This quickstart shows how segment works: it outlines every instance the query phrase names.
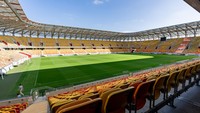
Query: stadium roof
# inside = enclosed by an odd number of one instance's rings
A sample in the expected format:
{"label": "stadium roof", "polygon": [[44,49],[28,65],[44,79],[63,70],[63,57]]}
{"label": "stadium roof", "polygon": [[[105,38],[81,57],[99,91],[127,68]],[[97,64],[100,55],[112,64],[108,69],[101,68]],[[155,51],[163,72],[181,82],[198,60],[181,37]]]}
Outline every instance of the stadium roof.
{"label": "stadium roof", "polygon": [[200,34],[200,21],[171,26],[167,27],[160,28],[143,31],[130,33],[126,33],[107,31],[91,29],[72,27],[45,24],[31,21],[27,17],[18,1],[19,0],[0,0],[0,32],[2,32],[2,35],[9,35],[9,34],[14,36],[17,35],[21,36],[38,37],[43,37],[60,38],[81,39],[90,39],[107,40],[124,41],[154,39],[158,39],[162,37],[174,37],[187,36],[191,36],[191,35],[195,36]]}
{"label": "stadium roof", "polygon": [[200,13],[200,0],[183,0],[195,9]]}

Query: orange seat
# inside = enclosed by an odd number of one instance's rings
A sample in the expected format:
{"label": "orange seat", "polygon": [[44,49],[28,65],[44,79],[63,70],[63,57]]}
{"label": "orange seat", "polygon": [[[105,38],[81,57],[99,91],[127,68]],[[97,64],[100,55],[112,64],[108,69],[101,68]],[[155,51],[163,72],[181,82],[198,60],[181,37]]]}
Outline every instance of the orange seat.
{"label": "orange seat", "polygon": [[134,108],[135,112],[140,109],[143,108],[146,102],[146,97],[149,93],[150,90],[153,90],[151,89],[155,82],[155,80],[150,80],[152,81],[148,81],[140,83],[137,87],[133,95],[132,99],[134,106]]}

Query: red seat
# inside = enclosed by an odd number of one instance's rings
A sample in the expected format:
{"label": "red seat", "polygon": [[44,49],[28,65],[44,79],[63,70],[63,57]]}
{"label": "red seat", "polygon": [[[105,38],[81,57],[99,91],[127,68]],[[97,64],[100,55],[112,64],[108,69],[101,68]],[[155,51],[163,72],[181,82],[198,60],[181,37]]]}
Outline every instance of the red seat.
{"label": "red seat", "polygon": [[155,81],[156,80],[150,80],[152,81],[148,81],[140,83],[137,87],[134,93],[132,98],[134,106],[134,108],[135,112],[140,109],[143,108],[146,102],[146,98],[148,94],[149,96],[149,91],[152,90],[152,86],[154,85]]}

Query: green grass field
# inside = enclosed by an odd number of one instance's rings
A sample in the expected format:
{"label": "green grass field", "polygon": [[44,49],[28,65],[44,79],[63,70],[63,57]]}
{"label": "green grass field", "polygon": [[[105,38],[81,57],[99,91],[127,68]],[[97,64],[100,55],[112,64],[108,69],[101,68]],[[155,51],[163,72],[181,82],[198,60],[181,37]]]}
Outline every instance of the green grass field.
{"label": "green grass field", "polygon": [[96,55],[74,56],[67,56],[51,57],[33,58],[30,63],[27,62],[19,66],[8,72],[8,73],[4,80],[0,80],[0,87],[1,91],[0,95],[0,99],[4,99],[9,98],[16,97],[16,93],[19,85],[21,82],[24,86],[25,91],[23,92],[27,95],[29,95],[31,89],[46,86],[55,87],[53,88],[62,87],[68,87],[79,84],[97,80],[107,78],[124,74],[126,72],[133,72],[163,65],[173,63],[177,61],[195,58],[197,56],[187,56],[165,55],[141,54],[108,54],[104,55]]}

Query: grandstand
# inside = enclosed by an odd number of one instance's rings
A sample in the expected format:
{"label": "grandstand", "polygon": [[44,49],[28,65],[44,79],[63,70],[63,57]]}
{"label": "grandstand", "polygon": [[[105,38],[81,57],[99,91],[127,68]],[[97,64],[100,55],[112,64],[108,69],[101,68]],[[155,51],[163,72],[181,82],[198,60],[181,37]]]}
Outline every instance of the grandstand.
{"label": "grandstand", "polygon": [[[22,112],[27,113],[43,112],[62,113],[92,113],[130,113],[134,111],[150,113],[162,111],[177,112],[166,108],[166,104],[172,107],[178,102],[174,101],[183,93],[187,96],[185,92],[190,92],[190,89],[199,90],[200,72],[200,60],[198,57],[200,53],[200,21],[180,24],[142,31],[126,33],[64,26],[44,24],[32,21],[27,18],[18,0],[0,0],[0,72],[7,75],[7,78],[15,82],[0,81],[1,87],[7,86],[9,90],[7,92],[2,88],[1,94],[9,97],[0,97],[5,100],[0,101],[0,113],[18,113]],[[27,84],[27,89],[26,96],[21,98],[15,98],[9,93],[15,91],[20,80]],[[200,108],[198,104],[194,104],[195,106],[193,113],[199,112]],[[44,76],[38,76],[38,72],[45,73]],[[73,78],[68,79],[68,77],[79,76],[79,79]],[[75,57],[83,59],[80,63]],[[41,61],[47,67],[39,65]],[[77,74],[84,71],[85,75]],[[166,41],[161,41],[161,38],[166,38]],[[140,60],[141,62],[133,62],[133,60]],[[64,74],[70,74],[66,79]],[[184,100],[191,104],[192,101]],[[85,77],[87,80],[80,81]],[[144,64],[137,65],[143,61]],[[111,70],[104,70],[104,67]],[[92,68],[88,71],[86,68]],[[95,77],[91,77],[92,73]],[[194,91],[193,95],[198,91]],[[68,58],[72,61],[67,61]],[[199,103],[199,96],[197,99]]]}

